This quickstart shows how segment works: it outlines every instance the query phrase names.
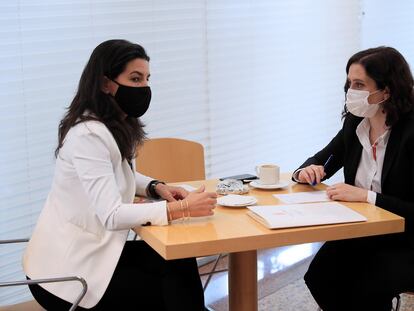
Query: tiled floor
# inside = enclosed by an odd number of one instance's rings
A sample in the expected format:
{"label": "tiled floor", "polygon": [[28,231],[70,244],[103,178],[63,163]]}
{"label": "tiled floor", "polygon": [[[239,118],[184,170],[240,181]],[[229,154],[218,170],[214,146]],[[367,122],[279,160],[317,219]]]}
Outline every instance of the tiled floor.
{"label": "tiled floor", "polygon": [[[264,298],[270,295],[301,278],[305,272],[311,259],[320,247],[320,243],[312,243],[265,250],[258,251],[258,278],[259,310],[280,310],[278,309],[267,309],[268,301]],[[216,311],[224,311],[228,310],[228,302],[227,298],[228,292],[227,273],[220,273],[213,275],[205,293],[206,304],[211,307]],[[220,262],[216,269],[222,269],[227,267],[227,255]],[[210,271],[212,267],[212,263],[201,268],[200,272]],[[202,277],[203,283],[207,277]],[[312,303],[312,299],[309,295],[310,300]]]}
{"label": "tiled floor", "polygon": [[[278,291],[259,300],[259,311],[317,311],[318,308],[306,286],[303,279],[298,279]],[[399,311],[414,311],[414,295],[402,294],[401,297],[401,305]],[[396,299],[394,299],[394,307],[396,307]]]}
{"label": "tiled floor", "polygon": [[[319,243],[313,243],[309,244],[305,244],[258,251],[258,279],[259,311],[318,311],[317,305],[311,295],[303,281],[303,276],[312,258],[322,244]],[[213,275],[205,293],[206,305],[210,307],[215,311],[228,311],[227,272]],[[414,311],[414,295],[402,295],[402,302],[400,311]],[[222,269],[227,267],[227,256],[223,257],[216,269]],[[204,272],[211,271],[212,263],[211,263],[200,268],[200,272]],[[207,277],[202,277],[204,283]]]}

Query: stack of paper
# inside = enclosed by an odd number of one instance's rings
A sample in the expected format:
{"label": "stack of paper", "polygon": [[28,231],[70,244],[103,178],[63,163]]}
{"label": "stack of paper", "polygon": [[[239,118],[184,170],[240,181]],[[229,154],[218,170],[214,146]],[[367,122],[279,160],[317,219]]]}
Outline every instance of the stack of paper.
{"label": "stack of paper", "polygon": [[344,223],[366,221],[366,217],[339,203],[333,202],[327,203],[298,204],[284,205],[269,205],[248,207],[250,211],[247,214],[270,229],[296,227],[318,225]]}
{"label": "stack of paper", "polygon": [[274,194],[273,196],[278,199],[287,204],[309,203],[318,202],[324,202],[331,201],[328,197],[326,193],[326,191],[311,191],[307,192],[298,192],[286,194]]}

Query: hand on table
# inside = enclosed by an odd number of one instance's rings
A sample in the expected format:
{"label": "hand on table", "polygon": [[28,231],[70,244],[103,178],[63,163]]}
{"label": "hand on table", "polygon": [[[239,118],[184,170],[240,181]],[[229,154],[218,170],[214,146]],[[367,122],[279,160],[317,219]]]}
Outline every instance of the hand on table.
{"label": "hand on table", "polygon": [[329,198],[329,199],[334,200],[346,201],[353,202],[366,202],[367,200],[368,191],[365,189],[350,185],[343,183],[338,183],[327,188],[326,191]]}
{"label": "hand on table", "polygon": [[[209,216],[214,214],[213,208],[215,208],[217,200],[217,194],[214,192],[205,192],[205,186],[203,185],[196,190],[188,193],[188,195],[181,201],[171,202],[167,203],[170,212],[171,220],[188,216],[195,217]],[[183,205],[185,212],[183,213],[182,209]]]}

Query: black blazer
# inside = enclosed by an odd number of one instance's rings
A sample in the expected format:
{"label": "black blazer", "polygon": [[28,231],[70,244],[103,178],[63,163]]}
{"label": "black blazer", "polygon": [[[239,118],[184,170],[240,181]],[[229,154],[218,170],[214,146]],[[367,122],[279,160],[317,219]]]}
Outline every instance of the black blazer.
{"label": "black blazer", "polygon": [[[402,117],[392,128],[386,149],[382,173],[381,185],[382,193],[377,195],[376,202],[377,206],[404,217],[406,221],[406,229],[405,236],[413,245],[414,239],[414,113],[411,112]],[[299,167],[302,168],[312,164],[323,165],[330,155],[333,154],[332,158],[325,169],[326,174],[325,179],[330,177],[341,168],[344,167],[344,175],[345,183],[355,185],[355,177],[360,160],[363,148],[356,134],[356,128],[363,118],[353,116],[352,114],[348,114],[345,119],[342,128],[326,147],[307,160]]]}

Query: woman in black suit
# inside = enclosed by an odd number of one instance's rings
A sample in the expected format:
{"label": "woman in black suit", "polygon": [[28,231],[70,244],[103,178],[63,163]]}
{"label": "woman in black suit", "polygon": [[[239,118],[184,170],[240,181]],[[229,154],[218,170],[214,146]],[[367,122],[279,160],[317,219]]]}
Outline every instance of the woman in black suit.
{"label": "woman in black suit", "polygon": [[356,311],[360,310],[385,311],[391,310],[393,297],[402,292],[414,289],[414,109],[413,78],[408,64],[398,51],[389,47],[379,47],[358,52],[350,58],[346,67],[347,78],[345,86],[346,98],[343,127],[327,146],[310,158],[295,171],[293,179],[302,183],[314,184],[330,177],[343,167],[345,183],[339,183],[327,188],[327,193],[331,200],[369,202],[405,218],[406,227],[405,233],[335,241],[325,243],[314,258],[305,277],[305,281],[313,296],[323,311]]}

